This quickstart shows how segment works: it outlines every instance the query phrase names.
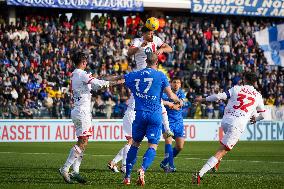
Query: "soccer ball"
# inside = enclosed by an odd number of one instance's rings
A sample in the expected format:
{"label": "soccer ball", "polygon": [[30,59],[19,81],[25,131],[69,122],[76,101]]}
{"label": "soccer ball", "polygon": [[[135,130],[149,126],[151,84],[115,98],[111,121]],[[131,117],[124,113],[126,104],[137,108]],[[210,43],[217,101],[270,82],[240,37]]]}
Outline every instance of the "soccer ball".
{"label": "soccer ball", "polygon": [[159,20],[157,18],[153,17],[149,18],[148,18],[145,25],[148,29],[154,31],[158,29],[159,27]]}

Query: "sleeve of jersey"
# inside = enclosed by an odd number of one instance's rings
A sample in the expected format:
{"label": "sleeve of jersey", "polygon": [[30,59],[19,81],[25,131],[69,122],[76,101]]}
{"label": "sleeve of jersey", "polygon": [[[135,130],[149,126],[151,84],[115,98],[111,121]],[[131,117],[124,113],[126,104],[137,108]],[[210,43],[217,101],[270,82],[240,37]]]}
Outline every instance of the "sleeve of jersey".
{"label": "sleeve of jersey", "polygon": [[93,75],[89,74],[85,73],[87,74],[84,74],[82,78],[84,83],[91,84],[92,88],[92,89],[96,89],[104,87],[109,87],[109,81],[101,80],[97,79],[91,76]]}
{"label": "sleeve of jersey", "polygon": [[130,88],[130,82],[131,84],[130,77],[131,77],[130,74],[132,73],[129,73],[124,75],[125,83],[126,87]]}
{"label": "sleeve of jersey", "polygon": [[182,90],[181,92],[181,98],[182,100],[186,98],[185,94]]}
{"label": "sleeve of jersey", "polygon": [[161,72],[162,76],[161,75],[162,79],[162,89],[163,91],[166,87],[170,86],[169,82],[165,74]]}
{"label": "sleeve of jersey", "polygon": [[133,48],[141,46],[140,45],[140,40],[139,42],[138,38],[135,38],[131,44],[130,48]]}
{"label": "sleeve of jersey", "polygon": [[161,40],[162,39],[156,36],[155,39],[156,39],[156,43],[158,47],[160,47],[165,43]]}
{"label": "sleeve of jersey", "polygon": [[207,97],[206,96],[206,101],[212,102],[213,101],[222,100],[226,100],[228,98],[228,94],[225,92],[222,93],[214,94]]}
{"label": "sleeve of jersey", "polygon": [[105,87],[109,87],[109,81],[101,80],[94,78],[87,84],[91,84],[92,88],[95,89]]}
{"label": "sleeve of jersey", "polygon": [[167,95],[164,93],[162,95],[162,100],[167,101],[169,100]]}
{"label": "sleeve of jersey", "polygon": [[264,113],[265,112],[265,108],[262,97],[260,95],[259,100],[259,102],[257,108],[256,106],[257,113]]}

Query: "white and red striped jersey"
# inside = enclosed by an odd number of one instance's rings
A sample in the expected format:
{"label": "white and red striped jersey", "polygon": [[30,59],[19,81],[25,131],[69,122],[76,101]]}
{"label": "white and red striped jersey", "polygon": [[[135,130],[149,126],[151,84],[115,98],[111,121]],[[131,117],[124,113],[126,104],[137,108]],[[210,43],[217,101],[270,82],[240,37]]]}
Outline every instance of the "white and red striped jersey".
{"label": "white and red striped jersey", "polygon": [[75,69],[72,74],[71,83],[72,90],[74,102],[74,109],[82,110],[82,109],[91,111],[91,89],[97,87],[108,87],[109,85],[109,81],[100,80],[93,77],[85,71],[80,69]]}
{"label": "white and red striped jersey", "polygon": [[228,99],[228,101],[224,114],[222,121],[223,123],[227,123],[231,125],[239,125],[241,130],[242,130],[243,132],[244,128],[256,111],[259,113],[259,112],[263,112],[266,110],[265,109],[262,96],[253,86],[248,85],[244,85],[242,86],[235,86],[230,89],[227,91],[214,95],[212,95],[206,98],[206,101],[214,101],[222,99]]}
{"label": "white and red striped jersey", "polygon": [[141,47],[141,45],[144,41],[143,37],[134,39],[130,48],[132,47],[136,47],[140,48],[134,55],[134,59],[136,63],[136,68],[132,70],[137,71],[144,69],[147,65],[146,61],[148,52],[149,53],[152,53],[156,51],[157,49],[157,48],[161,47],[164,43],[159,37],[155,36],[153,36],[153,42],[148,42],[146,46],[145,47]]}

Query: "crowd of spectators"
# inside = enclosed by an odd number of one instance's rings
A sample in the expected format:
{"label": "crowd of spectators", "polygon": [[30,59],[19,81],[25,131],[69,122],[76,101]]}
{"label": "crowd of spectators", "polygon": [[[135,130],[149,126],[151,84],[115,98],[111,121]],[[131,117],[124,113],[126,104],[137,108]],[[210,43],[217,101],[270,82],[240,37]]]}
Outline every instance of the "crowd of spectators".
{"label": "crowd of spectators", "polygon": [[[108,74],[112,75],[128,73],[134,65],[132,57],[127,57],[127,52],[131,39],[140,34],[140,29],[143,25],[144,15],[129,16],[125,19],[121,16],[102,15],[93,17],[91,29],[87,29],[84,22],[78,18],[73,17],[69,20],[64,14],[59,17],[27,16],[23,18],[18,18],[16,23],[8,23],[0,18],[0,118],[33,118],[37,117],[60,118],[69,118],[72,105],[72,98],[69,90],[70,76],[74,68],[71,59],[73,51],[77,49],[84,49],[89,55],[89,64],[87,70],[97,77],[103,77]],[[258,88],[261,92],[267,105],[279,107],[284,106],[284,68],[268,65],[262,51],[258,48],[253,33],[281,21],[265,21],[260,19],[252,20],[246,17],[236,18],[225,17],[220,20],[220,16],[202,17],[195,16],[185,17],[160,17],[160,28],[156,34],[173,48],[173,53],[160,55],[159,59],[163,71],[168,73],[169,78],[178,77],[182,79],[182,86],[187,95],[187,99],[183,108],[185,117],[194,118],[221,118],[224,112],[225,105],[224,101],[214,103],[200,104],[193,102],[197,94],[205,97],[213,93],[221,92],[241,82],[242,73],[246,71],[252,71],[258,74]],[[126,109],[129,91],[122,85],[99,91],[94,91],[92,99],[93,117],[121,118]]]}

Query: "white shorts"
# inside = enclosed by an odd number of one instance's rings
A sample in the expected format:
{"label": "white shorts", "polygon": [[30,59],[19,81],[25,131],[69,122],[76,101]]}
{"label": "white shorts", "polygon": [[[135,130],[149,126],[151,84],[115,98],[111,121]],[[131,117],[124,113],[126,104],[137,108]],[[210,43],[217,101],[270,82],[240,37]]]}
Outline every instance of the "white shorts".
{"label": "white shorts", "polygon": [[78,109],[73,109],[71,112],[71,117],[75,127],[76,131],[76,136],[79,137],[88,136],[88,137],[93,135],[92,126],[92,116],[90,111],[80,110],[82,111],[76,110]]}
{"label": "white shorts", "polygon": [[127,138],[132,137],[132,124],[135,118],[135,113],[134,109],[130,108],[127,108],[127,109],[124,115],[123,120],[123,130],[125,134],[126,139]]}
{"label": "white shorts", "polygon": [[226,147],[229,152],[236,144],[240,138],[243,132],[242,130],[241,132],[240,126],[236,126],[225,123],[222,123],[222,128],[225,134],[220,142],[220,143]]}

